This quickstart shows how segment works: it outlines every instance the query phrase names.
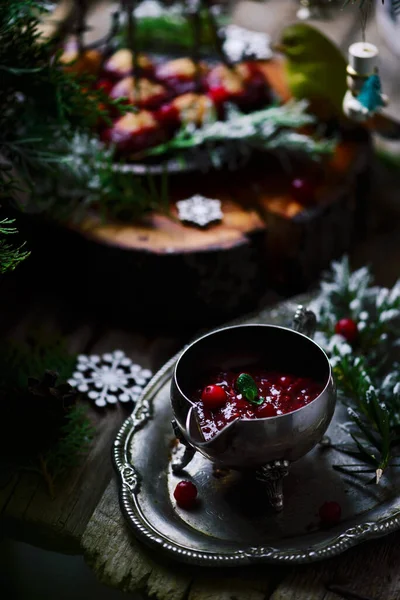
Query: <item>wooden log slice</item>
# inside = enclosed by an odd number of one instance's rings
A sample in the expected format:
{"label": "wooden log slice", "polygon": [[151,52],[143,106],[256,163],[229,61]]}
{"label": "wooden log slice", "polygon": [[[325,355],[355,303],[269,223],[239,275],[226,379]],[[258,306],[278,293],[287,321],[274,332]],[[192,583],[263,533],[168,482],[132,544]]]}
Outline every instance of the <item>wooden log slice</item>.
{"label": "wooden log slice", "polygon": [[[265,291],[272,288],[289,293],[301,291],[329,265],[330,261],[349,249],[356,223],[361,225],[361,215],[365,213],[363,189],[370,157],[369,137],[363,133],[357,137],[352,133],[339,145],[333,156],[323,160],[319,168],[293,158],[291,173],[276,156],[268,153],[255,157],[247,167],[232,172],[226,169],[216,172],[177,174],[169,177],[170,209],[169,214],[153,213],[135,223],[102,222],[100,216],[91,214],[78,224],[70,224],[67,231],[59,232],[53,240],[52,252],[66,277],[69,272],[81,291],[80,298],[92,307],[123,317],[124,322],[148,319],[152,322],[210,323],[226,320],[245,310],[253,308]],[[174,202],[194,194],[221,199],[224,218],[221,222],[204,230],[179,222]],[[293,198],[290,191],[290,181],[297,173],[322,180],[317,186],[316,202],[305,208]],[[263,65],[271,85],[284,100],[289,97],[280,60],[270,60]],[[71,238],[61,242],[68,232]]]}

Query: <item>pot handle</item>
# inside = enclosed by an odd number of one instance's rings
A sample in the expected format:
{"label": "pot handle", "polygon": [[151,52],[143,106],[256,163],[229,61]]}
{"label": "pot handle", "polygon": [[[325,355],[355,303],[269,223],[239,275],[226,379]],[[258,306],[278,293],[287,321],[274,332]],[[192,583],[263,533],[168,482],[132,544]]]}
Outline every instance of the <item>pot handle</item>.
{"label": "pot handle", "polygon": [[313,339],[316,329],[317,325],[317,319],[315,314],[313,311],[306,309],[303,305],[298,305],[292,323],[292,328],[296,331],[305,335]]}

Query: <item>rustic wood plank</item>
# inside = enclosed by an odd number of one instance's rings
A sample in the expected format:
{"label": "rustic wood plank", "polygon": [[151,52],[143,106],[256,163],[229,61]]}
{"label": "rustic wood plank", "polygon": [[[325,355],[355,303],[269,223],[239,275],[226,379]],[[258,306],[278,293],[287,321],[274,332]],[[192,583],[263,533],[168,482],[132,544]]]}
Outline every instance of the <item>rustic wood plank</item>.
{"label": "rustic wood plank", "polygon": [[397,600],[400,596],[400,579],[398,571],[398,566],[400,557],[399,548],[400,533],[396,533],[382,540],[375,541],[355,548],[334,559],[308,567],[303,567],[292,570],[291,574],[282,582],[271,596],[271,600],[337,600],[345,596],[328,591],[331,586],[351,592],[355,592],[369,600]]}
{"label": "rustic wood plank", "polygon": [[[90,517],[110,480],[112,472],[111,455],[111,446],[116,433],[124,419],[128,416],[130,408],[119,406],[102,412],[89,407],[89,416],[95,430],[95,438],[89,451],[78,468],[71,471],[57,486],[55,498],[51,499],[41,480],[35,474],[23,472],[11,480],[0,490],[0,508],[3,525],[10,536],[50,549],[66,552],[79,552],[80,539]],[[90,351],[92,353],[102,353],[116,349],[122,349],[135,361],[144,367],[156,370],[168,357],[174,353],[181,341],[170,338],[165,339],[130,333],[120,330],[106,330],[98,341],[90,347],[90,340],[93,336],[93,329],[87,325],[77,329],[69,339],[69,347],[72,352]],[[57,330],[57,305],[42,323],[49,329],[52,325]],[[30,324],[40,315],[34,311],[28,319],[19,326],[19,337],[30,328]]]}
{"label": "rustic wood plank", "polygon": [[[229,576],[221,576],[221,572],[217,571],[203,578],[196,578],[190,590],[188,600],[213,600],[217,598],[220,600],[252,600],[265,600],[269,595],[271,588],[271,577],[251,568],[246,570],[242,569],[237,570]],[[264,569],[270,573],[271,569]]]}
{"label": "rustic wood plank", "polygon": [[112,481],[108,487],[94,513],[86,530],[82,541],[83,547],[87,551],[86,558],[88,563],[93,569],[98,577],[103,583],[117,587],[121,590],[130,592],[140,590],[166,600],[183,600],[189,588],[192,574],[183,567],[169,569],[164,564],[158,564],[149,551],[133,538],[122,515],[117,499],[117,489],[116,482]]}
{"label": "rustic wood plank", "polygon": [[[10,535],[29,541],[37,540],[40,545],[42,541],[44,546],[48,546],[48,537],[53,537],[58,533],[59,527],[52,528],[58,520],[64,521],[63,513],[70,513],[72,508],[68,508],[68,501],[74,490],[74,485],[65,488],[54,501],[50,498],[39,477],[35,474],[27,472],[20,472],[17,477],[15,486],[8,485],[0,490],[0,496],[1,516],[4,527]],[[23,337],[23,331],[28,332],[40,314],[35,310],[36,306],[35,301],[33,311],[29,316],[20,326],[14,336]],[[76,335],[74,340],[71,344],[71,351],[75,351],[85,343],[88,335],[88,330],[81,330]],[[41,323],[49,329],[54,322],[54,315],[50,315],[45,320],[42,313]],[[64,485],[70,486],[76,479],[75,471],[66,481]],[[66,545],[69,547],[70,539]]]}
{"label": "rustic wood plank", "polygon": [[325,565],[319,565],[311,574],[309,570],[305,572],[299,569],[294,570],[291,576],[285,579],[285,581],[279,585],[278,589],[271,595],[271,600],[325,600],[327,590],[326,589],[321,582],[325,569]]}

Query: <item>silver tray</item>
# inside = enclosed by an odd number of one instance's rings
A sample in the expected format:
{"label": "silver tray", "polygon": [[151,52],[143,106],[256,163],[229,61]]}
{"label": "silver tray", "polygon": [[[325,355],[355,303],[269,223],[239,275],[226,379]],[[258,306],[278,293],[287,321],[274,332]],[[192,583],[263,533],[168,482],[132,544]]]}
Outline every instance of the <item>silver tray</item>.
{"label": "silver tray", "polygon": [[[400,484],[400,470],[391,468],[378,485],[367,485],[370,474],[358,477],[345,475],[333,469],[331,465],[355,463],[350,457],[331,448],[319,446],[291,467],[289,475],[284,481],[285,506],[281,514],[270,513],[264,498],[262,485],[235,472],[215,473],[210,462],[198,453],[180,477],[172,473],[170,460],[174,438],[171,426],[172,413],[169,398],[170,380],[177,357],[173,357],[154,377],[139,400],[133,413],[124,423],[114,443],[114,462],[119,476],[121,508],[134,534],[145,543],[183,562],[205,566],[229,566],[271,563],[309,563],[336,555],[361,542],[383,536],[400,528],[400,499],[397,491]],[[185,511],[177,507],[173,497],[174,488],[181,479],[191,479],[197,487],[200,500],[197,509]],[[342,506],[342,518],[340,524],[328,529],[321,528],[317,509],[327,500],[337,500]],[[327,433],[335,444],[348,443],[349,437],[346,431],[346,411],[338,404],[334,419]]]}

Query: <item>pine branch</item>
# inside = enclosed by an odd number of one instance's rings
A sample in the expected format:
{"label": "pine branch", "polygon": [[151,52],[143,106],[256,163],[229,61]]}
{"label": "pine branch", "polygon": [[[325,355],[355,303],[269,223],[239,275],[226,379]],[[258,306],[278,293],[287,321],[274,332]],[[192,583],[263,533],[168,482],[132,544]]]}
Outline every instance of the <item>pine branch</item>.
{"label": "pine branch", "polygon": [[[317,334],[316,339],[328,352],[342,398],[349,404],[348,413],[355,427],[351,435],[356,447],[356,456],[375,467],[377,484],[392,460],[394,451],[400,440],[400,367],[393,359],[394,350],[400,335],[400,279],[391,290],[373,286],[373,280],[370,272],[366,267],[351,273],[346,256],[342,261],[333,263],[331,272],[321,284],[321,293],[314,306],[318,316],[322,331]],[[351,318],[358,326],[358,337],[351,346],[343,337],[335,334],[335,325],[341,318]],[[348,454],[354,457],[354,450],[349,450]]]}
{"label": "pine branch", "polygon": [[76,356],[68,352],[63,338],[57,333],[52,334],[40,329],[32,329],[25,342],[18,342],[11,340],[0,342],[0,395],[13,389],[16,394],[25,391],[29,377],[40,378],[46,370],[52,370],[57,372],[61,381],[66,381],[72,374],[76,360]]}
{"label": "pine branch", "polygon": [[[17,0],[5,0],[0,11],[0,71],[2,83],[0,87],[0,197],[18,208],[17,184],[29,194],[29,203],[37,210],[47,211],[56,218],[77,218],[90,206],[95,205],[107,216],[126,215],[136,217],[158,205],[157,201],[141,183],[139,178],[115,173],[113,169],[113,153],[102,146],[92,132],[100,120],[110,123],[110,114],[122,113],[130,109],[120,100],[112,101],[103,89],[95,89],[93,77],[66,69],[60,62],[60,54],[53,41],[44,42],[40,40],[39,27],[40,2]],[[0,241],[4,268],[11,269],[26,256],[22,249],[13,250],[10,245]],[[19,179],[10,179],[11,164]]]}
{"label": "pine branch", "polygon": [[16,246],[6,242],[1,236],[13,235],[18,233],[14,227],[10,227],[15,221],[11,219],[0,220],[0,273],[3,274],[13,270],[24,260],[30,255],[30,252],[24,250],[24,244]]}
{"label": "pine branch", "polygon": [[65,418],[65,424],[61,427],[58,441],[41,460],[42,473],[47,484],[50,496],[54,496],[54,490],[56,481],[72,468],[78,466],[83,456],[87,453],[94,436],[94,429],[87,417],[86,411],[83,406],[78,405],[70,409]]}
{"label": "pine branch", "polygon": [[[2,463],[10,468],[33,471],[39,474],[45,482],[50,495],[53,496],[57,480],[70,469],[77,465],[87,451],[94,434],[91,424],[88,419],[85,407],[77,403],[77,392],[68,384],[64,383],[72,374],[77,358],[68,352],[63,339],[55,334],[51,335],[36,331],[25,343],[3,342],[0,348],[0,401],[2,405],[2,418],[0,422],[0,458]],[[62,377],[59,383],[58,372]],[[16,429],[20,435],[15,436]]]}
{"label": "pine branch", "polygon": [[265,150],[280,148],[288,150],[305,152],[313,157],[321,153],[331,153],[334,148],[334,142],[326,140],[316,140],[310,136],[305,135],[292,131],[283,131],[284,127],[297,129],[314,123],[314,118],[306,113],[307,103],[291,101],[282,106],[271,107],[248,114],[242,114],[236,109],[232,109],[226,121],[217,121],[206,123],[200,128],[195,128],[191,125],[186,125],[170,140],[146,151],[141,156],[159,156],[175,151],[186,151],[198,148],[203,146],[211,149],[220,145],[230,144],[236,152],[247,153],[251,149]]}

